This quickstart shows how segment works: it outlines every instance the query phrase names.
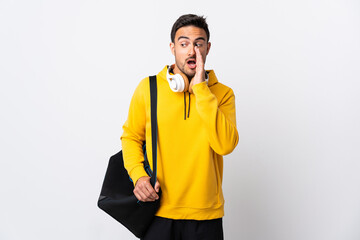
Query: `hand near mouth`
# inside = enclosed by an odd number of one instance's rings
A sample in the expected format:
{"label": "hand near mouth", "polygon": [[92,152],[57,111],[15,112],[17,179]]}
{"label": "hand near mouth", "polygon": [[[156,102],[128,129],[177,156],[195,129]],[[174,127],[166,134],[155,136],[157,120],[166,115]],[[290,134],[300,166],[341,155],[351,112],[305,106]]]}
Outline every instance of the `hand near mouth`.
{"label": "hand near mouth", "polygon": [[198,47],[195,47],[196,57],[196,72],[192,81],[193,81],[193,85],[200,83],[205,81],[205,77],[204,62],[202,56]]}

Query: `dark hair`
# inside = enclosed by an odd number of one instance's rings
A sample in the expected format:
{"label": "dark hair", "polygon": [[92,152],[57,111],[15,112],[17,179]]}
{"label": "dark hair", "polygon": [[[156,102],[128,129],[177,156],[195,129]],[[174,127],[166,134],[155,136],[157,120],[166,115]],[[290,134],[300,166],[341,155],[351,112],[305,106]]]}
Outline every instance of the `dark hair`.
{"label": "dark hair", "polygon": [[210,35],[210,34],[206,20],[207,19],[202,16],[198,16],[193,14],[187,14],[179,17],[174,24],[171,31],[171,41],[174,42],[176,33],[179,28],[187,26],[193,26],[201,28],[205,30],[207,37],[207,41],[209,41]]}

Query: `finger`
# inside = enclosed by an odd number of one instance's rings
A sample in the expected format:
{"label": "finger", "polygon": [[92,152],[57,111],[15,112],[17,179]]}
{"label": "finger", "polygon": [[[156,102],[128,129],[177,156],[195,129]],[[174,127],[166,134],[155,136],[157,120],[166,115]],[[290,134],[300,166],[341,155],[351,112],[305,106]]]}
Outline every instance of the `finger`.
{"label": "finger", "polygon": [[157,180],[155,186],[155,191],[158,193],[160,189],[160,184]]}
{"label": "finger", "polygon": [[134,194],[137,198],[139,200],[145,202],[146,201],[146,197],[144,193],[143,192],[138,190],[134,190]]}
{"label": "finger", "polygon": [[196,59],[196,66],[200,68],[198,69],[203,69],[204,64],[202,56],[198,47],[195,47],[196,57],[197,61]]}
{"label": "finger", "polygon": [[150,183],[146,185],[146,189],[148,193],[149,193],[148,198],[152,198],[150,199],[152,200],[158,199],[158,196],[155,191],[151,184]]}
{"label": "finger", "polygon": [[143,197],[143,200],[144,202],[149,201],[155,201],[155,197],[154,199],[153,197],[148,190],[145,190],[141,192]]}
{"label": "finger", "polygon": [[142,201],[142,198],[140,194],[138,194],[134,189],[134,194],[136,198],[140,201]]}
{"label": "finger", "polygon": [[136,185],[134,191],[138,194],[140,195],[141,199],[141,201],[153,200],[155,199],[149,199],[149,195],[150,197],[151,195],[147,189],[146,185],[149,184],[151,186],[147,181],[142,181],[137,184]]}
{"label": "finger", "polygon": [[153,192],[155,192],[152,188],[151,184],[147,182],[143,184],[140,189],[145,196],[145,199],[148,201],[154,201],[155,199],[154,195],[153,197]]}

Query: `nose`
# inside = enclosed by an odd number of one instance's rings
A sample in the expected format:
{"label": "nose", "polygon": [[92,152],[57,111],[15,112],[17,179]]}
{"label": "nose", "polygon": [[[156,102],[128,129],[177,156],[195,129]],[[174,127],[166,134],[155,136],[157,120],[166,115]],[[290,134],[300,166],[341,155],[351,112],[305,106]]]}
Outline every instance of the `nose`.
{"label": "nose", "polygon": [[188,55],[190,56],[194,56],[196,52],[195,51],[195,45],[191,45],[189,48]]}

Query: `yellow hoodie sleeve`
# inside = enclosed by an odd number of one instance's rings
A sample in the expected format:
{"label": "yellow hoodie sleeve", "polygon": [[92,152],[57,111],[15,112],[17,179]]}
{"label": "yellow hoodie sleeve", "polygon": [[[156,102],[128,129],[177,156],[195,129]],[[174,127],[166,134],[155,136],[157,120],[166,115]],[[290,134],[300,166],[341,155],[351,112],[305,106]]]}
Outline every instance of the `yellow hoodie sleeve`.
{"label": "yellow hoodie sleeve", "polygon": [[142,81],[136,89],[133,96],[131,101],[127,120],[123,126],[123,133],[121,137],[124,165],[129,175],[133,181],[134,185],[135,185],[138,179],[143,176],[147,176],[143,166],[144,156],[142,148],[145,137],[146,118],[144,88],[143,84],[146,82]]}
{"label": "yellow hoodie sleeve", "polygon": [[196,97],[196,107],[208,131],[208,136],[210,145],[214,151],[220,155],[225,155],[231,153],[237,145],[239,138],[236,126],[235,97],[233,91],[229,88],[225,89],[227,90],[219,103],[217,98],[210,90],[205,81],[193,86],[193,90]]}

